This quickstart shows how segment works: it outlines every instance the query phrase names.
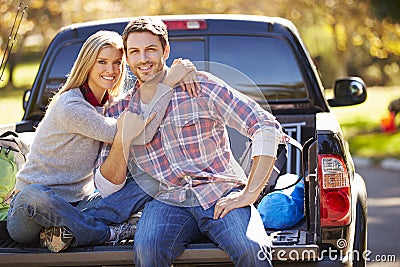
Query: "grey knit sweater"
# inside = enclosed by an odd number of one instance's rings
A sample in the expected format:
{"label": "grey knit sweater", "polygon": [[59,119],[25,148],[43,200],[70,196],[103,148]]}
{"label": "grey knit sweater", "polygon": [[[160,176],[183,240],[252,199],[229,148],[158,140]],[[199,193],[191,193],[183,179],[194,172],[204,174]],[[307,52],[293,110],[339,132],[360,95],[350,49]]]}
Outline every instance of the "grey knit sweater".
{"label": "grey knit sweater", "polygon": [[112,142],[116,131],[116,120],[113,118],[107,118],[103,116],[104,108],[94,107],[85,100],[79,89],[72,89],[60,95],[47,111],[45,116],[38,127],[25,165],[17,175],[16,189],[22,190],[26,185],[34,183],[46,185],[52,188],[53,191],[69,202],[75,202],[80,200],[85,196],[93,192],[94,188],[93,179],[93,173],[94,165],[98,155],[101,141],[108,142]]}

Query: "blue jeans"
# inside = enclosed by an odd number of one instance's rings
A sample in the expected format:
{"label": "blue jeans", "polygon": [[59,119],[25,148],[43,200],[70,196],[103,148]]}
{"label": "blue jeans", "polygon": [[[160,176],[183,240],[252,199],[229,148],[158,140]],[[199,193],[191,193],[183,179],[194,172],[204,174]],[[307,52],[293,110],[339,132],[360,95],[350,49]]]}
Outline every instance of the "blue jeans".
{"label": "blue jeans", "polygon": [[94,245],[103,244],[108,240],[110,233],[108,225],[114,223],[120,223],[128,219],[130,215],[139,211],[143,208],[146,202],[152,199],[136,183],[133,179],[129,179],[123,189],[103,199],[98,193],[87,197],[78,203],[75,207],[53,192],[50,187],[37,184],[28,185],[15,196],[10,205],[7,223],[7,228],[10,235],[15,241],[23,243],[31,243],[39,241],[39,233],[43,227],[58,226],[64,226],[70,230],[74,235],[74,239],[71,246]]}
{"label": "blue jeans", "polygon": [[206,236],[227,253],[236,266],[270,266],[268,261],[259,260],[257,256],[260,250],[260,246],[246,237],[246,232],[250,216],[250,206],[232,210],[223,218],[217,220],[213,220],[214,206],[205,211],[201,206],[189,207],[181,207],[168,204],[156,200],[147,203],[140,219],[136,230],[134,246],[135,254],[135,266],[139,267],[143,266],[147,267],[152,266],[171,266],[172,262],[185,250],[187,244],[197,242]]}

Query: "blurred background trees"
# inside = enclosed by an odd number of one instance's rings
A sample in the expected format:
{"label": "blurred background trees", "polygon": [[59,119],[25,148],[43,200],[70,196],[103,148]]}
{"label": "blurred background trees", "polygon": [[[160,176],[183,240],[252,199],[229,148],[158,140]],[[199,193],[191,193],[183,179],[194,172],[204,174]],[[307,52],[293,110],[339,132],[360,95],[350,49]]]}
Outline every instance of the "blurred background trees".
{"label": "blurred background trees", "polygon": [[[195,1],[179,0],[119,0],[30,0],[24,2],[29,6],[21,24],[7,67],[8,75],[19,62],[28,61],[39,61],[50,41],[61,27],[73,23],[99,19],[145,15],[225,13],[234,13],[284,17],[292,21],[297,27],[319,68],[325,87],[330,88],[334,80],[339,77],[352,75],[361,76],[369,86],[400,84],[400,4],[398,0],[248,0],[199,0]],[[0,51],[2,57],[20,0],[0,0]]]}

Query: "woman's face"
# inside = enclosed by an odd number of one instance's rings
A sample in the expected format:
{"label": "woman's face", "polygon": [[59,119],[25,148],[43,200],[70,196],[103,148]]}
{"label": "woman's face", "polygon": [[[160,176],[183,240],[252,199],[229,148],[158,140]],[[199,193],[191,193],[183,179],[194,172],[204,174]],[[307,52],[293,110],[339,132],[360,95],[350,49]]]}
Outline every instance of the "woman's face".
{"label": "woman's face", "polygon": [[104,94],[106,90],[112,89],[121,77],[122,67],[122,60],[123,54],[122,50],[120,50],[112,46],[108,46],[101,49],[92,68],[90,69],[88,77],[88,82],[89,86],[95,95],[100,97],[99,102]]}

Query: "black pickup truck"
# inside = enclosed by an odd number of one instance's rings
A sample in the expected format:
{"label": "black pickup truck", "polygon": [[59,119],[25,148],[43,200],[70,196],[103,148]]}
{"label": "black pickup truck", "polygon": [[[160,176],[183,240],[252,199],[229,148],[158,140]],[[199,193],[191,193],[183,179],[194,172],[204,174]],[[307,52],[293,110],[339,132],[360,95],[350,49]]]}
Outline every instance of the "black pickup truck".
{"label": "black pickup truck", "polygon": [[[355,172],[355,168],[339,124],[329,107],[361,104],[366,98],[366,86],[359,77],[340,78],[334,83],[333,99],[326,99],[317,69],[294,25],[286,19],[260,16],[230,15],[182,15],[161,17],[168,26],[171,45],[170,63],[176,57],[188,58],[196,63],[197,68],[217,75],[233,87],[253,98],[273,113],[284,127],[287,133],[303,145],[302,151],[289,146],[287,163],[283,172],[296,174],[304,177],[305,187],[304,207],[305,219],[290,229],[268,230],[273,239],[273,252],[274,266],[366,266],[362,254],[366,250],[367,232],[366,188],[363,178]],[[43,116],[49,99],[65,80],[84,41],[94,32],[105,29],[121,33],[130,19],[124,18],[75,24],[62,28],[52,41],[45,53],[32,88],[25,93],[23,101],[25,113],[21,122],[16,125],[16,132],[33,132]],[[61,253],[52,253],[36,244],[23,245],[4,237],[0,241],[0,266],[110,266],[133,265],[133,245],[130,241],[120,245],[70,248]],[[184,253],[176,260],[176,264],[206,265],[231,264],[227,254],[210,242],[189,245]],[[230,130],[231,142],[235,157],[240,160],[245,149],[247,140],[234,131]],[[248,79],[239,79],[229,71],[221,71],[218,65],[209,62],[220,63],[244,74]],[[128,87],[132,79],[128,76],[127,81]]]}

